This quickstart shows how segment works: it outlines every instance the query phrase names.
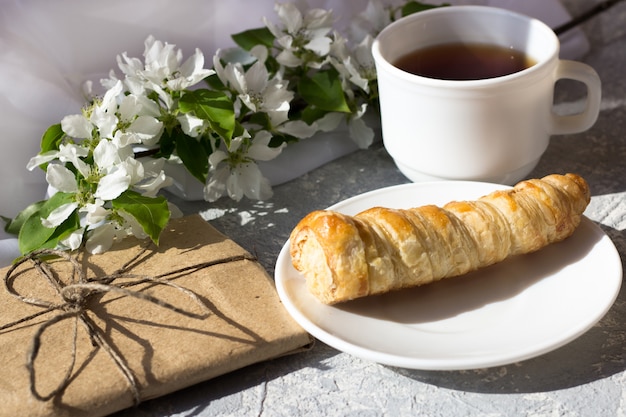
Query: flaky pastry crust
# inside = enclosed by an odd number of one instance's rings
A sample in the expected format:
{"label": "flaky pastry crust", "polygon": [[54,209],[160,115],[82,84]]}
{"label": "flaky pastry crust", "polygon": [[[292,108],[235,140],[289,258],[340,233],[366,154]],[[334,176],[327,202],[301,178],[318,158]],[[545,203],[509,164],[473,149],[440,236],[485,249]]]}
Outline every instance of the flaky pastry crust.
{"label": "flaky pastry crust", "polygon": [[314,211],[301,220],[290,235],[290,253],[294,267],[305,276],[308,290],[323,303],[332,304],[370,295],[427,284],[445,278],[462,275],[474,270],[494,264],[512,256],[533,252],[570,236],[580,223],[582,215],[590,200],[589,187],[584,179],[574,174],[559,175],[555,174],[539,179],[533,179],[520,182],[514,188],[491,193],[474,201],[453,201],[441,207],[430,205],[407,209],[397,209],[374,207],[353,216],[327,210]]}

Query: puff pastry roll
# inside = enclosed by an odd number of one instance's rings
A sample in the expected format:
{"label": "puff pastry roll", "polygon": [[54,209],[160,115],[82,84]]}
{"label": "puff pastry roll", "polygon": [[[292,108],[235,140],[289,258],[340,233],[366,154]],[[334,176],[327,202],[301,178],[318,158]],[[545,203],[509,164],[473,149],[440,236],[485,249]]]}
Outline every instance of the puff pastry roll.
{"label": "puff pastry roll", "polygon": [[474,201],[451,202],[441,207],[430,205],[410,209],[372,208],[353,216],[326,210],[314,211],[301,220],[290,235],[290,253],[294,267],[305,276],[308,290],[323,303],[332,304],[366,296],[430,283],[444,278],[458,276],[501,261],[511,256],[533,252],[570,236],[580,223],[582,214],[590,201],[589,187],[584,179],[575,174],[555,175],[519,182],[514,188],[491,193]]}

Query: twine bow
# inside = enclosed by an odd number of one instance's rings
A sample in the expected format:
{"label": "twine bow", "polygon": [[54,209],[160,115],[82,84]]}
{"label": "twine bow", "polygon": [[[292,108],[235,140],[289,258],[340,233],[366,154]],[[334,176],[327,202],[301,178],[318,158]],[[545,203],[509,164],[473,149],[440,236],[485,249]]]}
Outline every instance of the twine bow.
{"label": "twine bow", "polygon": [[[69,384],[76,364],[77,348],[77,339],[79,323],[84,327],[93,345],[104,350],[112,360],[127,382],[133,398],[133,403],[137,404],[141,401],[137,379],[126,361],[105,338],[103,332],[87,313],[89,309],[88,302],[96,295],[107,293],[115,293],[155,304],[159,306],[191,318],[202,319],[208,317],[210,310],[202,300],[192,291],[165,279],[182,273],[203,269],[214,265],[244,260],[257,260],[246,254],[229,257],[178,269],[155,276],[132,274],[127,272],[133,264],[146,252],[147,248],[143,248],[137,255],[112,274],[100,277],[88,278],[77,260],[65,252],[47,249],[35,251],[19,259],[7,272],[4,278],[4,284],[9,294],[25,303],[44,309],[14,322],[0,326],[0,331],[11,328],[57,309],[59,313],[40,325],[34,335],[26,366],[29,372],[31,394],[40,401],[46,401],[62,393]],[[68,319],[74,319],[72,335],[72,344],[71,359],[63,378],[56,388],[46,395],[39,394],[36,387],[35,361],[38,355],[41,343],[41,337],[45,330],[55,324]],[[45,278],[62,301],[56,303],[19,294],[14,288],[14,274],[18,267],[27,262],[31,262],[38,273]],[[145,293],[126,288],[145,283],[163,285],[174,288],[188,297],[204,311],[200,314],[177,307],[163,300]],[[71,264],[71,273],[67,283],[63,282],[47,262],[41,258],[52,255],[61,258]],[[115,279],[133,279],[131,281],[114,284]]]}

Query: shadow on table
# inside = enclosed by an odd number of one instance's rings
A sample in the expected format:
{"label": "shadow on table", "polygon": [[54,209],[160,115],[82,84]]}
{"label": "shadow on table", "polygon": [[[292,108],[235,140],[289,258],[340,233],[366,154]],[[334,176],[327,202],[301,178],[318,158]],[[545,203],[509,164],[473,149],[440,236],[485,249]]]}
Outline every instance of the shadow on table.
{"label": "shadow on table", "polygon": [[[594,327],[577,339],[558,349],[535,358],[509,365],[483,369],[460,371],[425,371],[391,368],[396,373],[421,382],[455,390],[483,393],[523,393],[546,392],[575,387],[610,377],[626,370],[626,286],[622,286],[619,295],[610,310]],[[599,225],[615,244],[622,257],[623,268],[626,238],[626,231],[620,231],[600,224]],[[599,278],[603,271],[598,271]]]}
{"label": "shadow on table", "polygon": [[[220,409],[214,403],[220,399],[257,387],[259,391],[263,391],[266,383],[305,368],[313,368],[317,371],[331,368],[324,362],[341,353],[336,350],[320,342],[316,342],[314,348],[306,353],[289,355],[247,366],[243,368],[173,393],[168,395],[143,402],[136,407],[127,409],[111,415],[111,417],[161,416],[172,415],[180,413],[189,417],[193,416],[204,415],[208,406]],[[222,410],[224,414],[237,415],[243,411],[241,402],[229,400]]]}

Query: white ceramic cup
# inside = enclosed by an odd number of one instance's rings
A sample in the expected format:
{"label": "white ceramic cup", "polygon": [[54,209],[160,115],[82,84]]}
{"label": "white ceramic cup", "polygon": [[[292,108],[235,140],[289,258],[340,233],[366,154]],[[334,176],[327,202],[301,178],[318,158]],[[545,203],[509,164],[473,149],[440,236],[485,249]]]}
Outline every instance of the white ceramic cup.
{"label": "white ceramic cup", "polygon": [[[479,6],[450,6],[417,13],[400,19],[385,28],[375,40],[372,49],[377,71],[383,139],[385,147],[403,174],[413,181],[440,180],[469,180],[513,184],[527,176],[533,169],[546,149],[551,135],[577,133],[589,129],[597,120],[601,98],[601,82],[596,72],[587,64],[559,59],[559,40],[552,30],[540,20],[499,8]],[[422,77],[399,69],[393,63],[410,52],[436,44],[460,43],[499,45],[525,52],[537,63],[519,72],[494,78],[462,81]],[[585,83],[587,92],[585,109],[579,114],[560,116],[553,112],[554,85],[558,79],[571,79]]]}

